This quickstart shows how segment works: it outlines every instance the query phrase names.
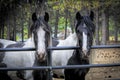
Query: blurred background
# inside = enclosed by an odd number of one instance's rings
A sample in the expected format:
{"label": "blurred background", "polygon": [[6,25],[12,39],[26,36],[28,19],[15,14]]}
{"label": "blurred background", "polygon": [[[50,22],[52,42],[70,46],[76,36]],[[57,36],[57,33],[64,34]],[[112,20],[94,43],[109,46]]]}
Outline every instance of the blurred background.
{"label": "blurred background", "polygon": [[[30,28],[32,24],[32,18],[31,20],[32,13],[36,12],[37,16],[44,15],[44,12],[48,12],[50,17],[49,20],[49,25],[51,26],[52,30],[52,36],[55,38],[60,39],[64,39],[71,34],[74,33],[75,16],[76,12],[80,11],[82,15],[89,15],[89,14],[91,10],[95,13],[94,22],[96,26],[96,30],[94,38],[94,45],[98,45],[115,44],[120,44],[120,0],[0,0],[0,39],[5,39],[17,41],[25,41],[31,36],[30,29]],[[103,63],[101,64],[115,63],[119,63],[120,61],[120,49],[118,48],[108,48],[104,49],[94,49],[93,48],[92,53],[90,58],[91,64],[98,64]],[[120,80],[120,72],[120,67],[111,67],[107,68],[91,68],[87,76],[86,77],[87,80]],[[115,78],[119,78],[119,79],[113,79]]]}
{"label": "blurred background", "polygon": [[75,15],[77,11],[80,11],[82,15],[88,15],[91,10],[93,10],[95,14],[94,21],[94,22],[96,26],[96,33],[94,39],[94,43],[95,45],[106,44],[118,44],[120,40],[120,9],[120,1],[118,0],[0,0],[0,38],[4,39],[8,39],[16,41],[24,41],[30,37],[30,30],[29,30],[32,23],[31,16],[33,12],[36,12],[38,16],[41,15],[43,15],[44,12],[48,12],[50,17],[49,20],[49,24],[52,28],[52,31],[53,37],[60,39],[64,39],[70,34],[74,32],[74,29]]}

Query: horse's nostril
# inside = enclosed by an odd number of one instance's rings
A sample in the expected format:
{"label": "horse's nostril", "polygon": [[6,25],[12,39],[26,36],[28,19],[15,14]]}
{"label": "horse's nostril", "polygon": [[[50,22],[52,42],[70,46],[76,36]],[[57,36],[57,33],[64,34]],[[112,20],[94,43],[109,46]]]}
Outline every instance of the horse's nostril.
{"label": "horse's nostril", "polygon": [[40,62],[45,60],[45,54],[44,53],[40,53],[39,55],[38,53],[38,58]]}
{"label": "horse's nostril", "polygon": [[45,54],[39,54],[39,58],[42,59],[44,55]]}
{"label": "horse's nostril", "polygon": [[88,51],[89,50],[83,50],[84,55],[87,55]]}

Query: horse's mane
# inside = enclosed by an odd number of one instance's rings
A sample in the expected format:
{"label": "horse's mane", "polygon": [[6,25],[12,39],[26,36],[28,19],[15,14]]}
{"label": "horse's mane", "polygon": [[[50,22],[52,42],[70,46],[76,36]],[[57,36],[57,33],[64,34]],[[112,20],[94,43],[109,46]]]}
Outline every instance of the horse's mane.
{"label": "horse's mane", "polygon": [[74,42],[77,42],[76,39],[77,41],[76,37],[77,39],[76,33],[72,33],[74,34],[70,34],[67,38],[63,40],[59,40],[59,44],[56,46],[71,46],[76,44],[78,44]]}

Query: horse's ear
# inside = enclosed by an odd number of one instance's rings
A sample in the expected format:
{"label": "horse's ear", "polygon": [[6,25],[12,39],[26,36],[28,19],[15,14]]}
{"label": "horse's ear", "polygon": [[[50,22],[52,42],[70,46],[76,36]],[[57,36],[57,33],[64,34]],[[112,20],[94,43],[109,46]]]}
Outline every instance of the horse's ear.
{"label": "horse's ear", "polygon": [[46,12],[45,11],[44,19],[47,23],[49,20],[49,14]]}
{"label": "horse's ear", "polygon": [[94,12],[92,10],[90,13],[90,17],[93,22],[94,19]]}
{"label": "horse's ear", "polygon": [[32,14],[32,20],[34,23],[37,19],[37,16],[35,12]]}
{"label": "horse's ear", "polygon": [[79,11],[78,13],[77,11],[76,16],[76,20],[78,21],[82,19],[82,17]]}

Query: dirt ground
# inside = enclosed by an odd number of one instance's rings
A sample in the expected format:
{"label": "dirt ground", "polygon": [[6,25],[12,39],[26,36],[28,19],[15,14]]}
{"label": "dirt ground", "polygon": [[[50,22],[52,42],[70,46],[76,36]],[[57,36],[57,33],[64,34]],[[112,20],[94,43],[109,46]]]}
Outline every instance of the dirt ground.
{"label": "dirt ground", "polygon": [[[63,79],[53,78],[53,80],[65,80]],[[13,80],[22,80],[20,79],[19,79],[14,77]]]}
{"label": "dirt ground", "polygon": [[[18,78],[14,75],[15,74],[17,73],[15,71],[11,72],[14,73],[11,75],[12,80],[22,80]],[[63,80],[65,79],[53,78],[53,80]],[[11,74],[12,73],[10,72],[7,74]]]}
{"label": "dirt ground", "polygon": [[65,79],[61,79],[55,78],[52,80],[63,80]]}
{"label": "dirt ground", "polygon": [[[65,79],[53,78],[53,80],[63,80]],[[11,79],[16,80],[22,80],[15,77]]]}

